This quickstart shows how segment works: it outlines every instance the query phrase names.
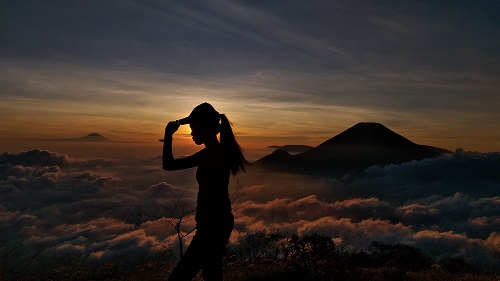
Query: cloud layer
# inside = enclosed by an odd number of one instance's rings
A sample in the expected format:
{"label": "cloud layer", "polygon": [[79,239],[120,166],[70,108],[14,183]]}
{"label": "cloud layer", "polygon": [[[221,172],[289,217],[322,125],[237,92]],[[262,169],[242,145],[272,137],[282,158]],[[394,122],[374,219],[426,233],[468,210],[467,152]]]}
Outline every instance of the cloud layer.
{"label": "cloud layer", "polygon": [[323,179],[325,184],[329,184],[333,191],[344,196],[372,196],[393,201],[405,201],[435,195],[449,197],[458,192],[470,195],[477,198],[498,196],[500,188],[500,153],[485,153],[465,152],[460,149],[451,155],[408,162],[400,165],[373,166],[365,170],[361,176],[348,174],[339,179]]}
{"label": "cloud layer", "polygon": [[[196,202],[196,186],[184,179],[192,176],[192,171],[172,175],[161,172],[158,158],[125,163],[105,160],[80,160],[48,151],[33,150],[17,154],[5,153],[0,156],[0,219],[3,229],[3,243],[9,247],[21,247],[35,252],[85,254],[103,260],[124,257],[135,260],[164,250],[163,245],[175,250],[178,244],[169,218],[194,207]],[[450,183],[461,182],[465,185],[474,185],[477,189],[465,189],[455,193],[427,196],[409,192],[405,200],[391,200],[383,197],[355,195],[348,199],[323,198],[316,194],[294,196],[292,189],[280,189],[277,182],[272,183],[282,195],[273,194],[272,199],[255,200],[253,189],[263,192],[262,186],[254,185],[242,186],[238,192],[243,192],[233,203],[236,222],[231,241],[236,244],[242,235],[258,231],[308,235],[314,233],[331,237],[337,243],[352,249],[366,249],[372,241],[410,244],[438,257],[464,257],[472,263],[489,268],[499,265],[492,247],[500,247],[500,198],[498,194],[498,178],[490,173],[498,158],[496,154],[467,153],[460,151],[447,158],[407,163],[399,166],[373,167],[364,172],[363,178],[348,180],[354,188],[362,182],[365,189],[370,183],[373,189],[402,184],[404,178],[405,190],[422,189],[428,186],[446,186]],[[185,217],[184,230],[188,233],[194,226],[193,213]],[[329,190],[340,183],[347,185],[347,178],[328,185],[323,178],[320,186]],[[307,185],[310,179],[299,183],[295,177],[296,186]],[[257,182],[267,180],[255,174]],[[172,213],[172,208],[178,203],[176,212]],[[184,240],[189,243],[192,234]],[[482,188],[494,190],[482,192]],[[454,188],[448,187],[446,193]],[[430,168],[438,166],[442,169]]]}

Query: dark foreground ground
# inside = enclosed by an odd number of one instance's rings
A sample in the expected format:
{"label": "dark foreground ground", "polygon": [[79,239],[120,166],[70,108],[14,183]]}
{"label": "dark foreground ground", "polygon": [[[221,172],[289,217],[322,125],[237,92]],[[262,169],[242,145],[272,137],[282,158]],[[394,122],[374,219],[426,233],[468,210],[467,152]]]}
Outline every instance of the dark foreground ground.
{"label": "dark foreground ground", "polygon": [[[400,244],[391,245],[374,242],[368,250],[362,251],[348,250],[345,245],[335,245],[330,238],[316,235],[285,237],[278,234],[254,233],[241,239],[239,245],[228,250],[223,262],[226,281],[265,281],[269,280],[282,281],[372,280],[396,280],[443,281],[447,280],[468,281],[500,281],[500,273],[494,270],[482,268],[469,263],[465,257],[436,259],[428,257],[418,249],[411,246]],[[19,248],[2,247],[0,280],[166,280],[176,262],[171,252],[167,250],[153,256],[132,259],[129,255],[106,261],[91,258],[87,255],[61,254],[50,254],[42,252],[27,251]],[[203,280],[199,277],[195,280]]]}
{"label": "dark foreground ground", "polygon": [[[225,281],[263,281],[272,280],[276,281],[287,280],[292,281],[305,280],[309,281],[336,280],[395,280],[443,281],[447,280],[466,281],[476,280],[481,281],[500,281],[500,274],[480,272],[455,272],[448,269],[434,268],[416,271],[387,266],[375,268],[359,268],[355,270],[343,272],[306,272],[286,267],[282,264],[275,261],[264,260],[260,262],[250,261],[242,261],[225,265]],[[116,268],[111,264],[104,265],[92,268],[83,268],[79,265],[71,262],[57,266],[47,271],[42,269],[37,272],[26,274],[28,272],[2,272],[2,280],[166,280],[169,275],[172,265],[165,262],[150,260],[134,268]],[[195,280],[203,280],[199,275]]]}

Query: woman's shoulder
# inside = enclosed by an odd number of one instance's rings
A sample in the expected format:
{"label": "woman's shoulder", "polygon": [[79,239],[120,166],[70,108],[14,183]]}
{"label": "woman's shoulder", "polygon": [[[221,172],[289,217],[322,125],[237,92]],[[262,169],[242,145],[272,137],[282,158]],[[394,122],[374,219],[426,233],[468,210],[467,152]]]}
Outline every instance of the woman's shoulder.
{"label": "woman's shoulder", "polygon": [[223,144],[219,144],[209,147],[205,147],[205,148],[201,150],[205,152],[203,153],[209,154],[212,156],[223,156],[227,154],[227,150]]}
{"label": "woman's shoulder", "polygon": [[210,158],[214,160],[216,159],[221,160],[225,160],[229,158],[229,153],[225,146],[221,144],[218,145],[210,147],[206,147],[200,151],[204,156],[205,157]]}

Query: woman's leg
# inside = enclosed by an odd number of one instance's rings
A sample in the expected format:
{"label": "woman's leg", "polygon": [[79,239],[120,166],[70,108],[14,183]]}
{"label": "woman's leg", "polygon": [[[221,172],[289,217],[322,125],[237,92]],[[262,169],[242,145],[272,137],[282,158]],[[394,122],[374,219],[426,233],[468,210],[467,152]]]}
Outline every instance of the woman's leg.
{"label": "woman's leg", "polygon": [[203,280],[208,281],[222,281],[223,279],[222,262],[222,253],[216,253],[212,254],[210,258],[203,263],[202,268],[202,274]]}
{"label": "woman's leg", "polygon": [[212,233],[206,243],[205,256],[202,262],[202,276],[205,281],[223,281],[222,258],[231,233],[234,225],[234,220],[231,215],[231,219],[224,226],[220,227],[216,233]]}
{"label": "woman's leg", "polygon": [[202,267],[202,263],[204,251],[203,247],[204,242],[201,241],[200,237],[197,232],[193,238],[191,243],[186,251],[184,255],[173,270],[168,280],[171,281],[191,281],[195,277]]}

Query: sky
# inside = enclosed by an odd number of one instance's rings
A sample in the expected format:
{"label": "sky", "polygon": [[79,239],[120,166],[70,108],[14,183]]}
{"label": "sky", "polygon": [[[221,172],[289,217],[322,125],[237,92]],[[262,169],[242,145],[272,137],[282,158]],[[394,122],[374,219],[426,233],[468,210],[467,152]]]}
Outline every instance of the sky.
{"label": "sky", "polygon": [[[500,150],[500,96],[498,92],[500,83],[499,1],[153,1],[1,1],[0,8],[0,143],[2,151],[18,152],[34,148],[49,149],[79,156],[78,152],[49,140],[79,137],[95,132],[117,141],[143,143],[136,150],[151,155],[160,149],[154,143],[161,137],[166,123],[186,116],[198,104],[208,101],[233,122],[238,139],[253,159],[266,154],[264,148],[270,145],[300,144],[317,145],[359,122],[379,122],[415,142],[445,148],[487,152]],[[181,154],[196,150],[190,145],[189,128],[179,130],[178,150]]]}

